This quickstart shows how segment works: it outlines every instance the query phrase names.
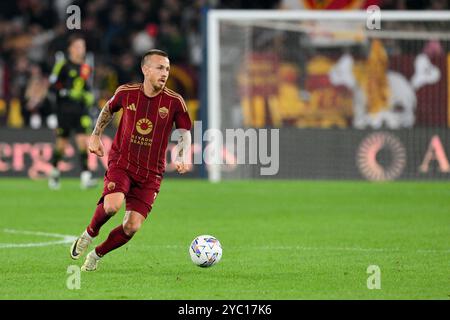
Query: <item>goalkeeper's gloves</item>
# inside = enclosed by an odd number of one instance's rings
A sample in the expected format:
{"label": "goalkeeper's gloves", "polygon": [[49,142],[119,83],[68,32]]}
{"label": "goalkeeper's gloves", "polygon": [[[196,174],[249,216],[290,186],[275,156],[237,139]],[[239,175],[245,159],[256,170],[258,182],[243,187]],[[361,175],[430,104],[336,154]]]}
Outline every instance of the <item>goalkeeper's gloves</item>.
{"label": "goalkeeper's gloves", "polygon": [[66,89],[62,89],[58,91],[59,96],[65,98],[69,98],[73,100],[81,100],[83,93],[81,90],[71,89],[70,90]]}
{"label": "goalkeeper's gloves", "polygon": [[72,89],[70,90],[69,91],[69,98],[73,100],[80,101],[83,97],[83,90]]}

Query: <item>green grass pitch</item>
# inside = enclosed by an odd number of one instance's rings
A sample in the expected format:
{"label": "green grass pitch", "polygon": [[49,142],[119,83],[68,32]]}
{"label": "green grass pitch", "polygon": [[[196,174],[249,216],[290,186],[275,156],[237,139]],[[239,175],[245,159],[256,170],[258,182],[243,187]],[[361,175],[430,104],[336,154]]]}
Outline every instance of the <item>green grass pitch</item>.
{"label": "green grass pitch", "polygon": [[[29,247],[36,244],[62,240],[38,233],[49,233],[77,236],[89,223],[102,187],[82,192],[78,187],[78,180],[63,178],[61,191],[48,191],[45,181],[1,178],[0,183],[0,299],[450,299],[450,182],[401,182],[377,184],[364,182],[296,181],[245,181],[211,184],[205,181],[165,179],[151,214],[138,234],[125,246],[107,255],[94,273],[81,273],[81,288],[70,291],[66,286],[69,265],[81,266],[84,259],[74,261],[69,258],[69,243]],[[212,234],[222,242],[224,256],[218,265],[205,269],[193,266],[187,251],[191,240],[199,234]],[[110,230],[122,222],[124,208],[104,226],[94,243],[98,244],[106,238]],[[368,290],[367,281],[371,274],[366,271],[371,264],[380,267],[381,288]]]}

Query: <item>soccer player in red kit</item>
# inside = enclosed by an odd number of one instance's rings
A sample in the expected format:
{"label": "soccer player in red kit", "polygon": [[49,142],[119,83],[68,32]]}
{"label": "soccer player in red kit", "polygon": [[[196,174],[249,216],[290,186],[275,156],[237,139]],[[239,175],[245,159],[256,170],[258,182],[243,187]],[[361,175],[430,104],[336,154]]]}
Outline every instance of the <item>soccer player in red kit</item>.
{"label": "soccer player in red kit", "polygon": [[123,223],[111,231],[107,239],[88,254],[81,270],[86,271],[95,271],[101,257],[127,243],[140,228],[152,208],[153,203],[158,194],[165,169],[165,158],[167,145],[174,123],[180,134],[177,149],[176,169],[181,175],[187,171],[187,162],[191,139],[191,123],[184,100],[180,95],[165,87],[169,75],[170,63],[167,54],[163,51],[154,49],[149,51],[142,57],[141,66],[144,77],[143,83],[122,85],[118,87],[114,95],[103,107],[89,141],[89,151],[101,157],[105,154],[100,136],[112,118],[114,113],[122,109],[123,114],[108,157],[108,166],[104,180],[104,189],[92,219],[87,228],[73,244],[70,251],[71,258],[77,259],[86,251],[93,238],[97,236],[101,227],[120,209],[124,200],[127,204]]}

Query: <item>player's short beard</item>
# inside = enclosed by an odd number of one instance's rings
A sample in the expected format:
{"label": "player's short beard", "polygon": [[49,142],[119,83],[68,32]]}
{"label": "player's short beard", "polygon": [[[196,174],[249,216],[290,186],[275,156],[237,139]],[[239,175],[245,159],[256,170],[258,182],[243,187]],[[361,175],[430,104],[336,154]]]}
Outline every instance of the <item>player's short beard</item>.
{"label": "player's short beard", "polygon": [[154,91],[159,91],[163,89],[165,84],[163,85],[160,84],[158,80],[153,86],[152,84]]}
{"label": "player's short beard", "polygon": [[144,78],[144,82],[147,87],[152,89],[153,92],[158,92],[164,89],[165,84],[163,85],[160,84],[159,81],[152,82],[154,81],[150,80],[152,79]]}

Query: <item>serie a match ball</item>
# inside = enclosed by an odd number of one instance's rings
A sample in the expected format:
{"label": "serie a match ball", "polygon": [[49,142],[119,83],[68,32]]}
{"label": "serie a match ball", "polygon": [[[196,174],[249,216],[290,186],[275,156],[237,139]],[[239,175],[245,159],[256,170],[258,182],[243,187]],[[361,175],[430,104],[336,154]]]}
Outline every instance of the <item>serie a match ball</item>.
{"label": "serie a match ball", "polygon": [[209,235],[202,235],[195,238],[192,242],[189,248],[190,257],[194,264],[201,267],[209,267],[214,265],[218,263],[222,256],[222,248],[220,243],[218,239],[213,236]]}

